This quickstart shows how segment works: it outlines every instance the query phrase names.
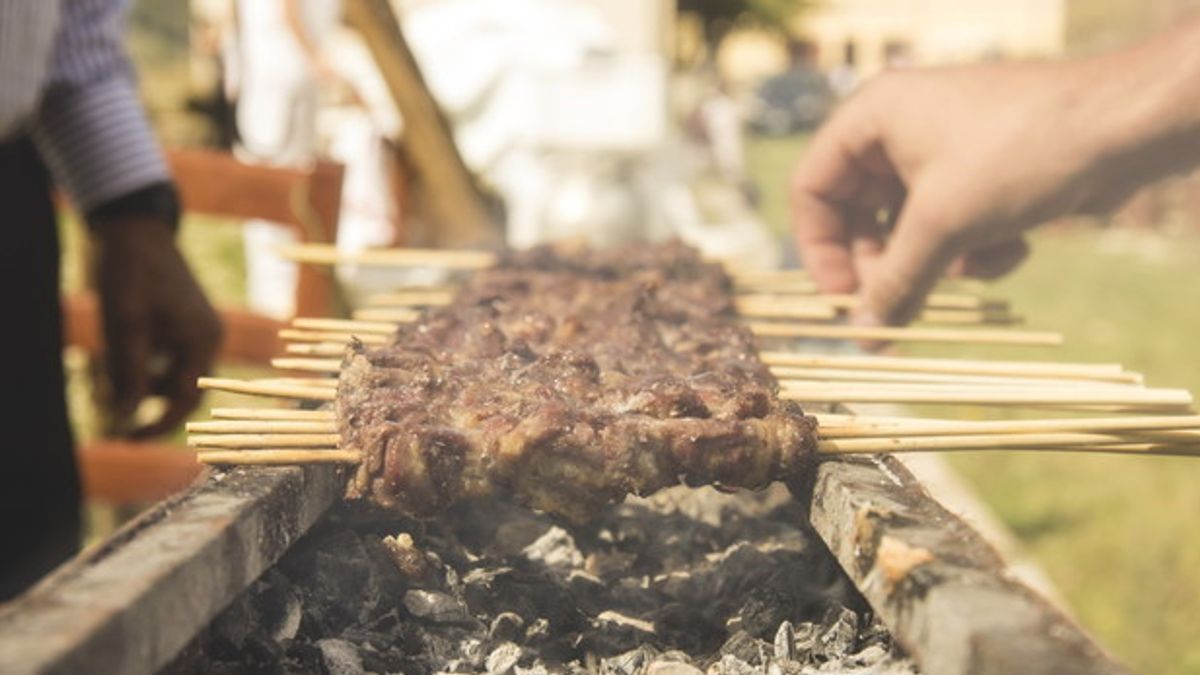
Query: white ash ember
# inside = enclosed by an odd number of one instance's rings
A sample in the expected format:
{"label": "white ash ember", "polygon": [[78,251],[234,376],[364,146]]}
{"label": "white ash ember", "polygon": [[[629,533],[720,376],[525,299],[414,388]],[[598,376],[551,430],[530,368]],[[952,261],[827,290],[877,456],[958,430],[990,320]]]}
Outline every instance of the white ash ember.
{"label": "white ash ember", "polygon": [[498,500],[459,504],[428,522],[397,518],[382,522],[373,510],[368,523],[354,519],[348,506],[318,527],[216,619],[210,629],[167,670],[166,675],[273,673],[316,675],[371,672],[428,675],[436,673],[661,675],[667,673],[718,675],[847,673],[857,675],[911,675],[914,670],[806,522],[803,507],[780,485],[764,491],[723,494],[707,489],[671,489],[609,509],[585,527],[564,528],[559,520]]}
{"label": "white ash ember", "polygon": [[646,495],[679,482],[759,489],[776,480],[795,478],[811,468],[815,454],[815,421],[793,403],[778,400],[776,381],[758,358],[752,338],[735,316],[731,282],[719,266],[703,262],[695,251],[676,243],[600,253],[542,248],[506,257],[498,267],[476,273],[448,306],[427,312],[418,322],[401,328],[390,345],[373,350],[355,344],[345,359],[336,403],[343,446],[366,454],[348,492],[409,515],[430,516],[461,500],[501,494],[527,506],[582,522],[628,494]]}

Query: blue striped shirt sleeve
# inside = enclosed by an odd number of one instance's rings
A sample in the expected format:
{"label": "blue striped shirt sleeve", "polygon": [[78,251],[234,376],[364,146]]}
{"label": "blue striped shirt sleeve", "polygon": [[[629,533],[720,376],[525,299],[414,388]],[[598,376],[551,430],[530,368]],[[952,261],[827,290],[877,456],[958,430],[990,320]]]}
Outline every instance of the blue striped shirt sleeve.
{"label": "blue striped shirt sleeve", "polygon": [[146,186],[171,179],[166,162],[140,101],[132,66],[124,49],[122,38],[125,3],[121,0],[64,0],[49,73],[39,110],[32,120],[32,133],[38,149],[59,184],[83,212]]}

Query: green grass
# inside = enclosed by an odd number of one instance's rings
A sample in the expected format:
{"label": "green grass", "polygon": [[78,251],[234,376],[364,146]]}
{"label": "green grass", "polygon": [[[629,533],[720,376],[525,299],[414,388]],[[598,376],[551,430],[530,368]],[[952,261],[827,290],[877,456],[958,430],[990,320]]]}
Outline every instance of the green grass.
{"label": "green grass", "polygon": [[[1200,672],[1200,530],[1193,519],[1200,514],[1200,460],[1035,453],[956,454],[949,459],[1016,534],[1058,585],[1078,619],[1108,648],[1137,672],[1179,674]],[[903,353],[921,355],[1118,362],[1146,374],[1151,385],[1200,389],[1200,230],[1170,234],[1108,230],[1082,225],[1039,232],[1034,236],[1035,256],[1012,277],[984,288],[983,293],[1009,299],[1033,328],[1063,331],[1068,344],[1057,349],[908,346]],[[786,224],[786,182],[791,166],[803,148],[803,139],[750,140],[750,171],[759,180],[764,198],[763,214],[774,227]],[[932,412],[976,417],[996,414],[981,410],[952,411],[943,408]]]}

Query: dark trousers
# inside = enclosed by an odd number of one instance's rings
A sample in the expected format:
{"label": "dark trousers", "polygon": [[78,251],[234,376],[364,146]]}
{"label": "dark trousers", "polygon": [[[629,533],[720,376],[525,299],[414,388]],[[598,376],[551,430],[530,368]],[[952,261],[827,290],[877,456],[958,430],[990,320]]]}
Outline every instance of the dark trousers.
{"label": "dark trousers", "polygon": [[0,143],[0,297],[4,298],[0,343],[6,364],[3,402],[0,406],[0,573],[0,600],[10,598],[75,553],[80,543],[80,488],[65,400],[62,348],[62,320],[59,302],[59,241],[47,175],[30,141],[25,139]]}

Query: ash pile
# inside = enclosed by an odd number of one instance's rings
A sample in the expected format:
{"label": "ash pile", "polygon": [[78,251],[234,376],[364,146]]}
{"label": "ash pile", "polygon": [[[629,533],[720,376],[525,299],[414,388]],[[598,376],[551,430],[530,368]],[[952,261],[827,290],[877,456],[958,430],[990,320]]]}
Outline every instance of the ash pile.
{"label": "ash pile", "polygon": [[302,673],[344,675],[354,673],[482,673],[524,675],[579,673],[683,675],[842,673],[902,674],[916,672],[808,525],[801,507],[782,486],[758,493],[723,494],[709,488],[668,490],[648,499],[629,499],[584,528],[568,528],[557,520],[499,501],[462,505],[433,521],[378,521],[347,511],[328,518],[213,622],[164,672],[171,673]]}

